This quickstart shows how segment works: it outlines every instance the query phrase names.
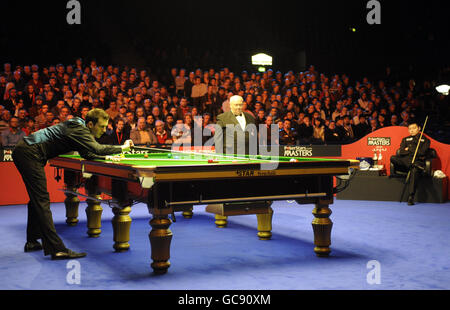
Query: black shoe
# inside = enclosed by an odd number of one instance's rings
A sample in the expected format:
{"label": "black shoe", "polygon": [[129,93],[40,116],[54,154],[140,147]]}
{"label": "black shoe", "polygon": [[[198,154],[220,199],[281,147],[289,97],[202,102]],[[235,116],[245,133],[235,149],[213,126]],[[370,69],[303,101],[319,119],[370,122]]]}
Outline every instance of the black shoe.
{"label": "black shoe", "polygon": [[43,249],[41,244],[37,241],[29,241],[28,243],[27,241],[24,247],[24,252],[29,252],[38,251]]}
{"label": "black shoe", "polygon": [[67,251],[62,252],[58,252],[54,254],[51,255],[51,259],[54,260],[74,259],[81,258],[86,256],[86,253],[78,253],[73,251],[69,249],[67,249]]}
{"label": "black shoe", "polygon": [[410,195],[408,198],[408,200],[407,204],[410,205],[414,205],[414,195]]}

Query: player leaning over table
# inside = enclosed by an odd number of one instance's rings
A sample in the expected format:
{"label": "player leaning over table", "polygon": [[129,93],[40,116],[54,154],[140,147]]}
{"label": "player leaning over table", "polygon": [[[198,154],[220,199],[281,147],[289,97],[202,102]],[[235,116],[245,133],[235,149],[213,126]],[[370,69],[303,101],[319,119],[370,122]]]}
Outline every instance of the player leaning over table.
{"label": "player leaning over table", "polygon": [[[109,116],[103,109],[93,109],[88,112],[85,120],[77,117],[53,126],[42,129],[20,140],[14,150],[12,155],[14,163],[22,176],[30,199],[28,206],[27,241],[24,248],[25,252],[35,251],[44,249],[44,255],[51,255],[51,259],[70,259],[84,257],[86,253],[77,253],[65,247],[63,242],[58,235],[55,229],[51,212],[49,194],[47,190],[46,179],[44,168],[48,159],[73,151],[78,151],[81,156],[86,159],[106,159],[111,157],[106,155],[122,153],[129,150],[133,143],[129,139],[121,146],[103,145],[96,142],[95,138],[99,138],[106,130]],[[37,240],[42,239],[42,246]]]}

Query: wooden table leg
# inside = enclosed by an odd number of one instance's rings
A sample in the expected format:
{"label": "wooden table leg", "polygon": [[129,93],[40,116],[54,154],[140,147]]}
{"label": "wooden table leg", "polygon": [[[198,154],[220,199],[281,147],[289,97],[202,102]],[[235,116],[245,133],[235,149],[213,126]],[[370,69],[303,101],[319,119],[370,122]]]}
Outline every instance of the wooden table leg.
{"label": "wooden table leg", "polygon": [[[65,193],[66,199],[64,200],[66,211],[66,223],[70,226],[75,226],[79,222],[78,217],[78,209],[80,201],[77,195],[69,193]],[[75,184],[76,184],[78,179],[76,173],[72,171],[64,170],[64,182],[68,191],[76,192],[78,189]]]}
{"label": "wooden table leg", "polygon": [[215,223],[217,228],[226,228],[227,226],[228,220],[227,222],[228,216],[225,216],[217,214],[215,216]]}
{"label": "wooden table leg", "polygon": [[128,250],[130,246],[128,242],[129,242],[130,238],[130,229],[132,220],[129,214],[131,211],[131,207],[127,207],[119,208],[117,207],[113,208],[113,212],[115,216],[114,216],[112,220],[113,232],[113,237],[114,243],[113,248],[118,252],[123,252]]}
{"label": "wooden table leg", "polygon": [[[89,236],[95,238],[100,236],[101,232],[101,218],[103,210],[99,201],[87,199],[87,205],[88,205],[85,211],[87,216],[87,229],[88,227],[87,233]],[[95,198],[100,198],[101,196],[96,194]]]}
{"label": "wooden table leg", "polygon": [[[78,218],[78,210],[80,201],[78,197],[77,196],[72,194],[66,193],[66,199],[64,200],[66,211],[66,221],[67,225],[72,226],[76,226],[79,221]],[[77,190],[75,189],[68,189],[72,191]]]}
{"label": "wooden table leg", "polygon": [[149,234],[149,238],[151,246],[151,257],[153,261],[151,264],[151,266],[155,274],[165,274],[170,266],[169,257],[170,259],[170,246],[172,238],[172,233],[169,227],[172,223],[167,215],[161,215],[155,216],[155,214],[150,222],[152,229]]}
{"label": "wooden table leg", "polygon": [[269,212],[265,214],[256,214],[257,218],[258,226],[258,234],[257,234],[260,240],[270,240],[272,236],[271,229],[272,231],[272,224],[273,210],[270,206],[269,208]]}
{"label": "wooden table leg", "polygon": [[312,223],[313,230],[314,234],[314,242],[315,246],[314,251],[318,257],[328,257],[331,251],[329,246],[331,245],[331,232],[333,223],[329,218],[332,212],[328,204],[323,203],[319,202],[320,203],[316,203],[315,207],[312,213],[315,217]]}
{"label": "wooden table leg", "polygon": [[191,219],[193,216],[193,206],[190,206],[186,211],[185,209],[182,213],[182,216],[186,219]]}

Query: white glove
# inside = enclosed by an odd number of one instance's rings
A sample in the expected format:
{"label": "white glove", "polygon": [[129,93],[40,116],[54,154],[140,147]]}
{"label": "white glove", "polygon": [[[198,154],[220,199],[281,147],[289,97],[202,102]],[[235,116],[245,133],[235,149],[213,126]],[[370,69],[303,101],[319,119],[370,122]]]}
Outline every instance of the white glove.
{"label": "white glove", "polygon": [[433,177],[438,178],[445,178],[446,176],[444,172],[440,170],[435,170],[437,171],[434,171]]}
{"label": "white glove", "polygon": [[120,146],[122,147],[122,152],[125,152],[130,151],[132,146],[134,146],[134,144],[132,140],[130,139],[125,141],[124,145]]}

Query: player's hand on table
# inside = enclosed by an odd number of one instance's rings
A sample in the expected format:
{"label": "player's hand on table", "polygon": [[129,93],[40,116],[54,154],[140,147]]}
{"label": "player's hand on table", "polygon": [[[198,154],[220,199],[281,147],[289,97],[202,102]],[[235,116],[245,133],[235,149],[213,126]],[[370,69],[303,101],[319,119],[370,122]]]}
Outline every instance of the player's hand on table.
{"label": "player's hand on table", "polygon": [[122,154],[117,154],[119,155],[109,155],[105,157],[105,160],[115,162],[119,162],[124,158],[126,157]]}
{"label": "player's hand on table", "polygon": [[122,152],[125,152],[130,151],[132,146],[134,146],[133,141],[130,139],[125,141],[124,145],[122,145]]}

